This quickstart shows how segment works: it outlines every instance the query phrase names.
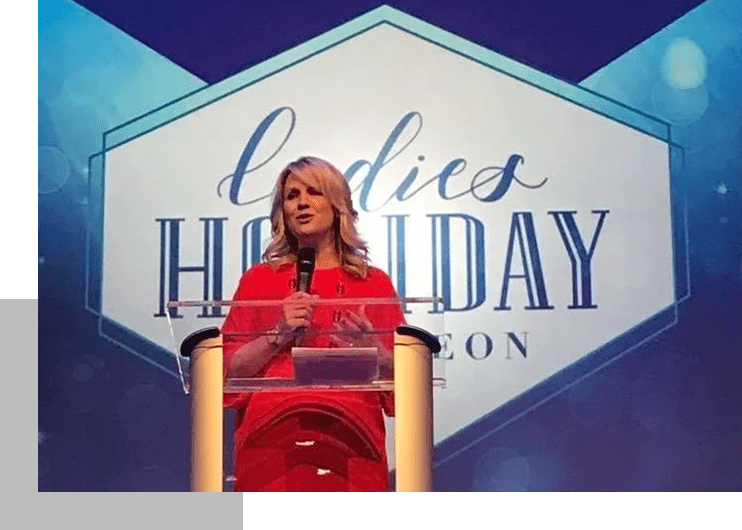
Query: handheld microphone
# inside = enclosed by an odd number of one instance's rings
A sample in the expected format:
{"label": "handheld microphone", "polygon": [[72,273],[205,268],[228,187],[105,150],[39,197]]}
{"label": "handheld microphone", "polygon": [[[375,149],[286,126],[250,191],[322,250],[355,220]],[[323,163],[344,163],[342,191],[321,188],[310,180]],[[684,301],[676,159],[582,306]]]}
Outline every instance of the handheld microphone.
{"label": "handheld microphone", "polygon": [[299,249],[297,261],[297,290],[309,293],[315,265],[315,249],[310,247],[304,247]]}
{"label": "handheld microphone", "polygon": [[[304,247],[299,250],[297,260],[297,290],[309,293],[315,265],[315,249],[310,247]],[[303,327],[296,329],[295,342],[297,346],[301,345],[303,333],[307,330]]]}

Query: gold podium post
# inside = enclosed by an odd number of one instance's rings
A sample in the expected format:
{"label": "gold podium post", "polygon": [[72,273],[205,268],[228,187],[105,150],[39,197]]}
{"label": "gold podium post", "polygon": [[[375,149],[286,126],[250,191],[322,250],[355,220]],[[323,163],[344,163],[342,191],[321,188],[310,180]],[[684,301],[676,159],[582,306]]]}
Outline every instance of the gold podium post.
{"label": "gold podium post", "polygon": [[432,365],[431,349],[418,337],[396,333],[395,334],[394,359],[396,482],[396,492],[422,492],[433,491],[433,473],[432,469],[433,441]]}
{"label": "gold podium post", "polygon": [[191,355],[191,398],[192,426],[191,491],[202,492],[221,492],[223,488],[223,363],[222,337],[203,340],[195,347]]}

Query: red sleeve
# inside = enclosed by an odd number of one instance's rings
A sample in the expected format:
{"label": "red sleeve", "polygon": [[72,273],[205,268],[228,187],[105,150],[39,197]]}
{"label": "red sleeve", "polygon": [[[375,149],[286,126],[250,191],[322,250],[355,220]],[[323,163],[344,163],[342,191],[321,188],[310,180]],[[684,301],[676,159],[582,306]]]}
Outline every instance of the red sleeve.
{"label": "red sleeve", "polygon": [[[255,315],[251,314],[250,308],[230,306],[228,314],[222,325],[221,331],[224,339],[224,357],[225,371],[237,346],[237,341],[233,338],[233,333],[243,331],[252,331],[255,326]],[[233,296],[232,301],[250,300],[254,298],[251,292],[253,289],[252,268],[242,275],[237,288]]]}
{"label": "red sleeve", "polygon": [[[232,356],[242,341],[234,335],[239,332],[252,332],[258,327],[257,315],[254,308],[230,306],[229,312],[221,328],[223,343],[223,363],[224,377],[226,378]],[[255,269],[251,268],[242,275],[232,301],[251,300],[255,299]],[[227,408],[235,406],[240,401],[242,394],[224,394],[224,407]]]}

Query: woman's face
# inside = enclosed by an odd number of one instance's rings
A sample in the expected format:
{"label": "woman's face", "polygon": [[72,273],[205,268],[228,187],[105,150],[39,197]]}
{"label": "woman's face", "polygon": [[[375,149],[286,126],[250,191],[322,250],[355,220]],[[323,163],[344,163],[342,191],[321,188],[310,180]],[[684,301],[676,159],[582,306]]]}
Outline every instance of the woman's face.
{"label": "woman's face", "polygon": [[300,247],[317,242],[327,237],[332,238],[334,215],[331,203],[312,179],[300,179],[292,174],[287,179],[284,187],[283,206],[283,213],[286,226],[297,239]]}

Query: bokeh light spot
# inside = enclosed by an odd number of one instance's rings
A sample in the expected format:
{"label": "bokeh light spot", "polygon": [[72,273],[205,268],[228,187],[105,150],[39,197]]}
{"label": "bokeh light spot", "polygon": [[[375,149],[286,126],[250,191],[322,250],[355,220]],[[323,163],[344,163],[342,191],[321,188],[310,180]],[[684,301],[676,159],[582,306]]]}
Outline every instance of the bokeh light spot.
{"label": "bokeh light spot", "polygon": [[482,455],[475,464],[473,491],[526,491],[530,482],[530,467],[527,459],[512,449],[504,447],[495,447]]}
{"label": "bokeh light spot", "polygon": [[93,379],[94,375],[94,371],[91,365],[86,363],[80,363],[73,368],[71,376],[74,381],[80,383],[87,382]]}
{"label": "bokeh light spot", "polygon": [[671,86],[682,89],[696,88],[706,80],[707,62],[704,52],[693,40],[686,38],[677,38],[669,45],[663,57],[661,66],[663,78]]}

